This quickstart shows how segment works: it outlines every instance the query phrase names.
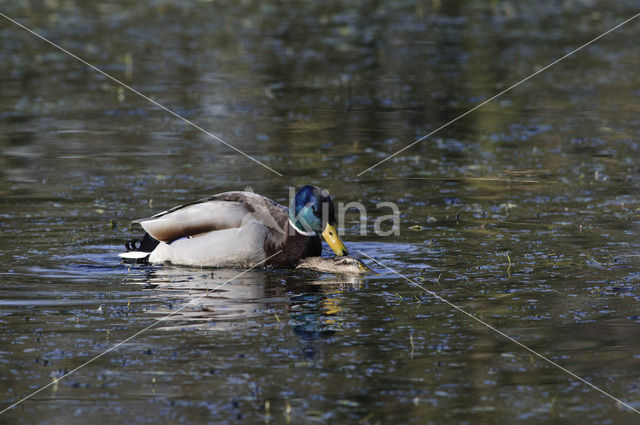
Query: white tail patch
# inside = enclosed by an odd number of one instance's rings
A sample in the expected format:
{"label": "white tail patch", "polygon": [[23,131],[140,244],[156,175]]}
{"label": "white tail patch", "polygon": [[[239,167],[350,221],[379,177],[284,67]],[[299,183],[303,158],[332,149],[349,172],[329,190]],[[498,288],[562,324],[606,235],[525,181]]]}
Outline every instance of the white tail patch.
{"label": "white tail patch", "polygon": [[147,258],[150,254],[149,252],[135,251],[128,251],[130,252],[126,252],[118,254],[119,258],[127,259],[138,260]]}

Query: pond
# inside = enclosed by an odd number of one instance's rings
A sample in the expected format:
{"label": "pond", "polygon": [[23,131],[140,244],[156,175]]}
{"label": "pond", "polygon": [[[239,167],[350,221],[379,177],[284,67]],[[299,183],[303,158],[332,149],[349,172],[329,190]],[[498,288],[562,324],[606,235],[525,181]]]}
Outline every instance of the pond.
{"label": "pond", "polygon": [[[0,1],[0,11],[228,143],[233,149],[1,17],[0,80],[0,231],[0,411],[48,385],[28,399],[0,414],[0,422],[13,424],[158,423],[500,424],[505,423],[636,424],[640,400],[640,239],[640,81],[639,20],[632,21],[377,166],[370,167],[638,13],[636,2],[576,0],[527,3],[508,1],[159,1],[149,2],[54,0],[42,2]],[[354,208],[345,213],[342,238],[376,273],[358,277],[291,269],[234,270],[124,264],[118,257],[128,239],[141,233],[130,221],[212,194],[248,187],[286,205],[290,188],[314,183],[329,190],[335,202],[360,202],[367,210],[366,222]],[[375,221],[390,211],[378,205],[393,202],[399,209],[399,227],[385,236],[375,232]],[[594,388],[458,310],[445,300],[592,384]]]}

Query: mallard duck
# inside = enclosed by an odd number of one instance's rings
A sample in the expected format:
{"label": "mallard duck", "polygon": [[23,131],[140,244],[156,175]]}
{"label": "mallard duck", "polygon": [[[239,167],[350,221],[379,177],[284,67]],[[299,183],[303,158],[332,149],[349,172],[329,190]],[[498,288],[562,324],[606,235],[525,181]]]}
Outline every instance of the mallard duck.
{"label": "mallard duck", "polygon": [[361,261],[355,257],[349,256],[323,257],[314,256],[301,259],[296,267],[298,269],[309,269],[322,272],[339,274],[358,275],[367,273],[373,271]]}
{"label": "mallard duck", "polygon": [[264,261],[263,265],[279,267],[295,267],[301,259],[321,255],[322,247],[318,234],[322,235],[337,256],[348,255],[347,250],[337,233],[334,206],[327,191],[315,186],[306,185],[298,191],[293,202],[293,208],[289,209],[264,196],[248,191],[226,192],[173,208],[150,217],[134,221],[142,226],[146,233],[142,239],[126,242],[127,252],[119,255],[126,259],[146,260],[151,263],[170,263],[179,265],[247,268]]}

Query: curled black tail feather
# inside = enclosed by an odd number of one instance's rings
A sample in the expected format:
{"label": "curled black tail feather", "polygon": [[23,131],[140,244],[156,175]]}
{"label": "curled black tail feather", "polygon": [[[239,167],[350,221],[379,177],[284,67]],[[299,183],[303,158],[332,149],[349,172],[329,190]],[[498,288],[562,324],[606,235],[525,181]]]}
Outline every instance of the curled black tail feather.
{"label": "curled black tail feather", "polygon": [[139,239],[132,239],[126,242],[125,243],[125,247],[128,252],[133,251],[138,251],[138,249],[140,245],[141,240]]}
{"label": "curled black tail feather", "polygon": [[131,251],[152,252],[156,248],[159,243],[159,241],[150,236],[147,232],[142,239],[143,240],[137,239],[131,239],[125,243],[125,247],[127,251]]}

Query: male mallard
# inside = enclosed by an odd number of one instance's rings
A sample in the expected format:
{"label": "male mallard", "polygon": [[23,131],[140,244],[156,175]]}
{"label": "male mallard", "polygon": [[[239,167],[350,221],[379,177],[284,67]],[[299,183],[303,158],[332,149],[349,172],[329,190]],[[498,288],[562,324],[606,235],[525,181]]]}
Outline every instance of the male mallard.
{"label": "male mallard", "polygon": [[226,192],[167,210],[151,217],[135,221],[141,225],[146,232],[142,241],[132,240],[126,244],[128,252],[119,255],[125,259],[146,259],[152,263],[169,262],[177,265],[231,267],[247,268],[264,261],[264,265],[283,267],[294,267],[303,258],[321,255],[322,248],[318,232],[322,235],[336,255],[341,256],[349,254],[337,233],[334,206],[328,192],[318,187],[307,185],[298,190],[293,203],[293,209],[287,209],[266,197],[247,191]]}

